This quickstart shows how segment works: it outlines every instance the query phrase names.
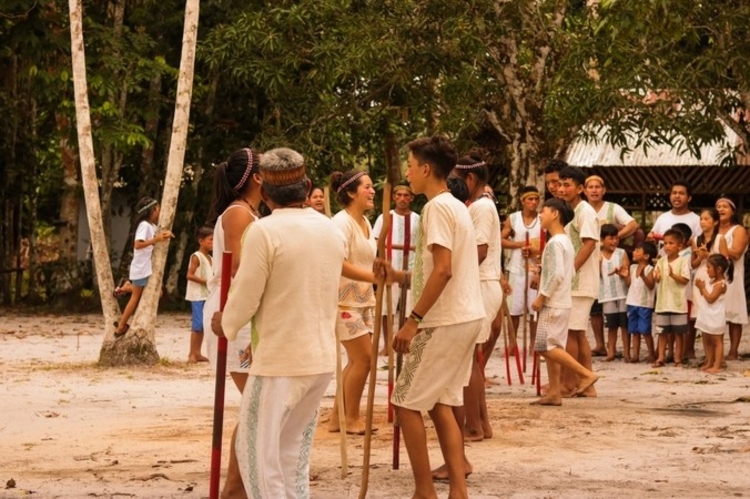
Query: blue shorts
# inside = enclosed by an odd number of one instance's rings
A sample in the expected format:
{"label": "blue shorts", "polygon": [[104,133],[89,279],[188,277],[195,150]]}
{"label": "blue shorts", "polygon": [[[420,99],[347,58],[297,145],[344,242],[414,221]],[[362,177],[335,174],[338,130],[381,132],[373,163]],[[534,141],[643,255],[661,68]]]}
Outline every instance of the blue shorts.
{"label": "blue shorts", "polygon": [[631,334],[637,334],[650,335],[652,332],[652,321],[653,309],[649,308],[629,305],[627,307],[628,331]]}
{"label": "blue shorts", "polygon": [[203,322],[203,313],[205,301],[192,301],[191,304],[192,317],[191,318],[191,331],[198,333],[203,333],[204,329]]}
{"label": "blue shorts", "polygon": [[145,288],[147,284],[149,277],[148,275],[147,277],[143,277],[145,278],[131,280],[131,284],[134,286],[139,286],[137,287]]}

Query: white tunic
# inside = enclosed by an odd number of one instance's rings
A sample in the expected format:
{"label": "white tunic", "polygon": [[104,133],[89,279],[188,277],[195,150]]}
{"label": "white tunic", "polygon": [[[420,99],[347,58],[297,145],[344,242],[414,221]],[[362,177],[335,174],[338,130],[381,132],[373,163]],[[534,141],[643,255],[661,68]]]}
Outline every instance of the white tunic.
{"label": "white tunic", "polygon": [[[699,292],[694,297],[694,303],[699,303],[699,311],[697,317],[695,326],[697,330],[710,334],[724,334],[726,328],[725,305],[725,299],[727,292],[723,292],[713,303],[709,303]],[[707,282],[705,285],[708,295],[713,291],[714,286],[720,285],[724,285],[723,280],[721,283]]]}
{"label": "white tunic", "polygon": [[[738,260],[733,260],[734,268],[733,278],[732,282],[728,284],[726,295],[726,320],[731,323],[744,325],[748,323],[747,304],[744,283],[744,261],[747,248],[746,246]],[[735,230],[746,230],[742,225],[735,225],[729,229],[724,236],[728,247],[732,246]]]}

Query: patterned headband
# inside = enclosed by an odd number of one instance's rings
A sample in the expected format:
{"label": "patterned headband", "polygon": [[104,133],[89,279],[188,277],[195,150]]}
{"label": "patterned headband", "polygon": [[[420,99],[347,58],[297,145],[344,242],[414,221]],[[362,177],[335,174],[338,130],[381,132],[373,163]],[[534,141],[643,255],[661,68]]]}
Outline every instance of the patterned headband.
{"label": "patterned headband", "polygon": [[363,171],[359,171],[346,181],[339,186],[336,191],[337,195],[339,193],[350,184],[367,174]]}
{"label": "patterned headband", "polygon": [[529,197],[534,197],[534,196],[538,198],[540,197],[539,193],[534,191],[527,191],[520,196],[520,200],[522,201]]}
{"label": "patterned headband", "polygon": [[243,175],[237,184],[233,189],[235,192],[239,192],[239,191],[245,184],[252,170],[253,162],[253,157],[251,149],[245,148],[247,155],[247,162],[245,171]]}
{"label": "patterned headband", "polygon": [[151,200],[145,205],[136,211],[139,215],[145,212],[154,206],[158,204],[156,200]]}
{"label": "patterned headband", "polygon": [[261,169],[261,174],[264,184],[280,186],[295,184],[305,179],[305,165],[303,164],[298,167],[287,170],[271,170]]}
{"label": "patterned headband", "polygon": [[454,167],[457,169],[465,170],[469,170],[481,167],[486,165],[487,164],[483,161],[477,163],[466,165],[458,164]]}
{"label": "patterned headband", "polygon": [[737,209],[735,204],[731,199],[724,197],[722,197],[716,200],[715,206],[717,206],[719,202],[724,202],[731,206],[736,213]]}

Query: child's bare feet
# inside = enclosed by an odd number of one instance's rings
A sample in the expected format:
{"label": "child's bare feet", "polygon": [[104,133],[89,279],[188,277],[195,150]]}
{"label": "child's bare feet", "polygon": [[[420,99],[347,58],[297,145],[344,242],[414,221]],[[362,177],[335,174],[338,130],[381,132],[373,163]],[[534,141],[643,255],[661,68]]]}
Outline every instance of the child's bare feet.
{"label": "child's bare feet", "polygon": [[615,360],[615,356],[608,356],[603,360],[606,362],[611,362]]}
{"label": "child's bare feet", "polygon": [[483,431],[480,429],[471,429],[464,427],[464,442],[473,442],[482,441],[485,437]]}
{"label": "child's bare feet", "polygon": [[722,370],[722,369],[714,367],[709,367],[711,368],[704,368],[703,371],[707,373],[714,374],[720,373]]}
{"label": "child's bare feet", "polygon": [[663,367],[665,366],[665,362],[663,360],[659,359],[658,359],[652,363],[651,366],[651,367],[656,368]]}
{"label": "child's bare feet", "polygon": [[592,397],[596,397],[596,391],[592,386],[598,381],[599,377],[595,374],[591,373],[591,375],[581,379],[579,384],[576,390],[576,396]]}
{"label": "child's bare feet", "polygon": [[[432,479],[435,481],[449,481],[447,466],[444,464],[432,471]],[[473,469],[471,465],[468,461],[464,460],[464,470],[465,478],[467,478],[473,473]]]}
{"label": "child's bare feet", "polygon": [[633,357],[629,359],[628,358],[628,362],[636,364],[640,362],[639,358],[637,357]]}
{"label": "child's bare feet", "polygon": [[530,403],[530,405],[551,406],[562,406],[562,397],[555,397],[548,395],[541,398]]}

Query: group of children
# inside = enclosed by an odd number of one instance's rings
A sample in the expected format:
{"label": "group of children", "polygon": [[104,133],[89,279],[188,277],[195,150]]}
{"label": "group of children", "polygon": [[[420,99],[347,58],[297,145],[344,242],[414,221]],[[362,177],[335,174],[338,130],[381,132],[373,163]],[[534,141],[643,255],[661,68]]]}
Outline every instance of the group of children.
{"label": "group of children", "polygon": [[[655,367],[663,367],[672,356],[675,366],[681,366],[686,351],[688,334],[693,326],[702,336],[706,359],[701,370],[711,373],[720,372],[723,361],[723,337],[726,327],[724,308],[724,296],[733,273],[731,261],[718,250],[722,240],[716,231],[718,219],[713,208],[701,212],[700,222],[703,233],[693,243],[690,228],[685,224],[680,223],[667,230],[660,239],[661,252],[652,241],[640,242],[634,249],[631,263],[625,251],[619,247],[616,225],[606,224],[601,227],[601,284],[599,300],[602,305],[608,337],[606,361],[615,360],[618,330],[621,334],[624,361],[636,363],[640,361],[641,337],[646,344],[649,362]],[[652,321],[660,335],[655,349],[652,333]]]}

